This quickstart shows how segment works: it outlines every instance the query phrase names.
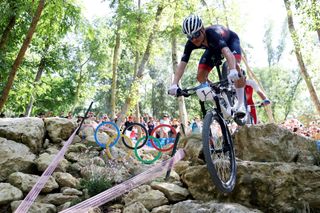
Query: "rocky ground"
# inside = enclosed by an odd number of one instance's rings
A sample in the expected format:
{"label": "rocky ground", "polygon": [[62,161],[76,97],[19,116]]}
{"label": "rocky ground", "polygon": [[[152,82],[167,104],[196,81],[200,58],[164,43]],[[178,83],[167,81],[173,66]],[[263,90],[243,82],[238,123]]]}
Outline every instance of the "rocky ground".
{"label": "rocky ground", "polygon": [[[176,164],[168,181],[164,181],[164,175],[140,186],[90,212],[151,212],[155,213],[176,212],[292,212],[320,212],[320,155],[313,140],[300,136],[274,124],[241,127],[234,135],[238,169],[236,186],[233,192],[229,194],[221,194],[215,187],[210,178],[201,153],[202,147],[201,137],[197,135],[182,138],[180,145],[185,144],[185,158]],[[76,127],[76,123],[72,120],[57,118],[6,118],[0,120],[0,212],[14,212],[23,199],[28,193],[41,175],[52,161]],[[74,139],[66,154],[28,212],[58,212],[90,197],[90,186],[80,187],[82,181],[97,178],[105,180],[113,185],[119,184],[144,171],[153,165],[143,165],[132,157],[119,159],[126,154],[125,147],[117,146],[111,151],[115,158],[111,160],[106,157],[104,150],[95,144],[93,134],[94,128],[87,124]],[[100,137],[108,137],[106,134]]]}

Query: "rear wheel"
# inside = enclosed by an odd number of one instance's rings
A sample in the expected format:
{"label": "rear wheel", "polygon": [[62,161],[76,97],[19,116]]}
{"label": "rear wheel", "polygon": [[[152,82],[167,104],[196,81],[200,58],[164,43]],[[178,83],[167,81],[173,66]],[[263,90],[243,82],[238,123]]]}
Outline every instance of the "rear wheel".
{"label": "rear wheel", "polygon": [[235,153],[233,147],[233,142],[229,130],[225,124],[224,120],[213,111],[207,113],[204,119],[203,129],[202,133],[203,143],[203,151],[208,170],[215,185],[221,192],[226,193],[230,193],[233,189],[235,185],[236,179],[236,168]]}

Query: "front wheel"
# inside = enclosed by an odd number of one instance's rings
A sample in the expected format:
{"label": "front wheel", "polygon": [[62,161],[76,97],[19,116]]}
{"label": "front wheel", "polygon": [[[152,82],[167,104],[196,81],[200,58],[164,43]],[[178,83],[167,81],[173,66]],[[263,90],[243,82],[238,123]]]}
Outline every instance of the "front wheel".
{"label": "front wheel", "polygon": [[213,181],[215,185],[221,192],[226,193],[230,193],[234,188],[236,180],[236,164],[233,143],[229,130],[224,121],[215,111],[211,111],[206,114],[204,120],[202,133],[203,145],[203,151],[208,170]]}

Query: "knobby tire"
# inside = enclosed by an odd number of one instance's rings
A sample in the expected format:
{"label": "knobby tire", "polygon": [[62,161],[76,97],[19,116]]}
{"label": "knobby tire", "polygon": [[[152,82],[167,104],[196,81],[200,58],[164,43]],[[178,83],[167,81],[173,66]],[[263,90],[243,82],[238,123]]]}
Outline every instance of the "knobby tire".
{"label": "knobby tire", "polygon": [[[235,154],[233,146],[233,142],[228,128],[223,119],[214,111],[209,111],[204,118],[202,134],[203,142],[203,151],[208,170],[211,177],[215,185],[221,192],[226,193],[230,193],[234,188],[236,181],[236,167]],[[218,125],[219,130],[221,130],[223,142],[222,149],[220,149],[221,155],[227,154],[228,168],[228,176],[227,180],[222,180],[221,175],[216,167],[218,161],[225,163],[224,157],[223,159],[215,152],[219,152],[217,146],[212,149],[212,145],[210,145],[215,143],[211,142],[213,138],[213,134],[219,134],[215,132],[211,132],[211,125],[215,120]],[[212,156],[214,152],[216,157],[217,157],[213,163]]]}

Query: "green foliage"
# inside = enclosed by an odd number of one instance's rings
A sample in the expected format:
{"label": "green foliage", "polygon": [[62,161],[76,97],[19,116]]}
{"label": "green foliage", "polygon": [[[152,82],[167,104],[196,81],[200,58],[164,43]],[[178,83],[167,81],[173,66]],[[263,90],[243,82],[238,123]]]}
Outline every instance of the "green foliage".
{"label": "green foliage", "polygon": [[308,30],[313,31],[319,30],[320,28],[320,11],[319,2],[316,0],[295,0],[295,7],[297,10],[297,14],[302,16],[301,21],[302,26],[306,26]]}
{"label": "green foliage", "polygon": [[81,179],[80,183],[80,187],[83,189],[87,189],[88,191],[88,195],[91,197],[96,195],[108,189],[112,186],[112,182],[111,181],[106,179],[102,176],[97,175],[97,176],[92,177],[89,179]]}
{"label": "green foliage", "polygon": [[[281,122],[287,118],[290,113],[294,118],[304,109],[300,107],[302,106],[301,99],[297,100],[297,96],[302,90],[301,78],[300,74],[298,70],[286,70],[282,68],[273,66],[274,67],[262,69],[255,69],[255,73],[258,77],[262,83],[268,97],[272,103],[271,107],[275,118],[277,122]],[[258,109],[258,118],[264,122],[266,122],[267,118],[264,110]],[[260,99],[255,93],[254,99],[256,102],[260,101]],[[310,103],[306,99],[304,103]]]}
{"label": "green foliage", "polygon": [[[125,103],[127,97],[132,98],[134,104],[138,102],[142,113],[146,112],[160,118],[163,113],[168,113],[173,117],[178,118],[178,102],[176,98],[167,95],[167,91],[172,79],[171,37],[175,36],[177,40],[177,58],[179,62],[186,40],[185,36],[181,31],[181,23],[184,17],[192,13],[197,13],[202,17],[206,26],[210,24],[224,24],[228,21],[230,28],[240,33],[246,22],[246,17],[240,16],[238,1],[224,1],[225,5],[219,0],[201,2],[193,0],[177,0],[168,2],[156,0],[141,3],[140,8],[135,1],[111,1],[113,16],[96,19],[91,22],[84,19],[77,1],[71,0],[59,0],[57,1],[48,1],[42,15],[24,61],[19,69],[5,109],[16,114],[24,113],[31,96],[35,98],[34,107],[32,115],[47,111],[58,114],[62,111],[71,111],[78,112],[84,109],[89,100],[95,102],[93,111],[105,113],[111,113],[110,93],[112,81],[112,61],[118,20],[120,20],[121,53],[117,70],[116,112],[120,110]],[[278,66],[283,54],[292,54],[288,51],[287,28],[287,23],[285,23],[280,31],[274,30],[271,24],[267,28],[264,41],[269,62],[269,68],[254,69],[255,73],[262,82],[268,96],[271,100],[275,119],[280,122],[287,117],[305,114],[312,106],[306,88],[297,69]],[[2,34],[12,15],[16,15],[16,24],[11,32],[5,48],[0,51],[0,91],[4,87],[10,70],[26,34],[36,7],[34,1],[28,0],[24,1],[20,0],[14,1],[5,0],[0,2],[0,11],[4,11],[0,23],[0,34]],[[303,38],[302,49],[306,63],[318,92],[320,76],[317,74],[320,63],[317,57],[320,53],[311,31],[319,29],[319,7],[314,7],[314,0],[303,1],[295,0],[296,4],[295,14],[300,22],[299,28],[299,37]],[[152,28],[156,9],[158,4],[163,5],[164,10],[161,16],[160,32],[154,34],[154,42],[150,54],[150,58],[146,66],[143,79],[139,79],[139,86],[134,78],[134,73],[142,58],[150,33],[154,33]],[[199,49],[193,52],[181,82],[183,88],[192,87],[198,84],[196,79],[197,65],[204,50]],[[198,98],[194,96],[185,99],[189,120],[200,113]],[[41,67],[39,62],[43,60],[45,64],[40,82],[35,82],[35,77]],[[264,121],[268,121],[263,110],[258,110],[259,118]],[[212,81],[217,80],[215,68],[209,76]],[[131,86],[136,88],[135,93],[130,90]],[[247,42],[248,47],[250,43],[243,38],[242,43]],[[255,95],[256,100],[260,99]]]}

